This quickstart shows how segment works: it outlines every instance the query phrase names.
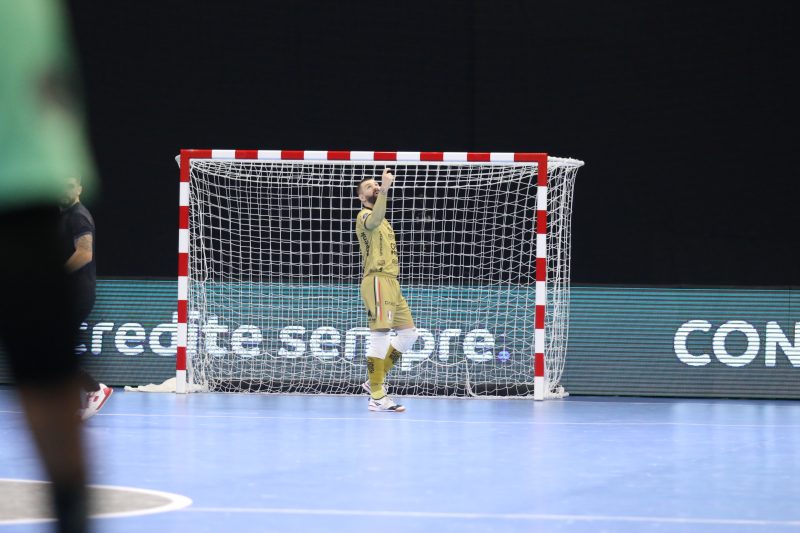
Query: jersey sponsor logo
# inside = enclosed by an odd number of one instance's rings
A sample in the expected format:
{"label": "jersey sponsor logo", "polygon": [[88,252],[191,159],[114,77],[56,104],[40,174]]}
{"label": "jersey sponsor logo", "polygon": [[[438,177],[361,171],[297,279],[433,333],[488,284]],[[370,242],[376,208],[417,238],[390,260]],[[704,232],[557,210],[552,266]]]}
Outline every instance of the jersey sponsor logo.
{"label": "jersey sponsor logo", "polygon": [[362,241],[366,251],[366,255],[369,256],[370,252],[370,245],[366,234],[367,233],[362,231],[360,234],[360,237]]}

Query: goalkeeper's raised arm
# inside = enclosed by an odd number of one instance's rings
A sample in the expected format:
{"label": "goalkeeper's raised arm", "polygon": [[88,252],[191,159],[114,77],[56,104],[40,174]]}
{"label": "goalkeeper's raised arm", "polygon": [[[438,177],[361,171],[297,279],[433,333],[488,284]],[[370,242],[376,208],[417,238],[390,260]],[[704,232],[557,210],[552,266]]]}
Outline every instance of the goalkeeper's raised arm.
{"label": "goalkeeper's raised arm", "polygon": [[385,167],[382,176],[380,185],[373,179],[364,180],[359,186],[359,197],[366,208],[372,209],[372,213],[367,217],[364,223],[367,230],[372,230],[378,227],[385,218],[387,203],[387,194],[393,183],[395,178],[390,169]]}

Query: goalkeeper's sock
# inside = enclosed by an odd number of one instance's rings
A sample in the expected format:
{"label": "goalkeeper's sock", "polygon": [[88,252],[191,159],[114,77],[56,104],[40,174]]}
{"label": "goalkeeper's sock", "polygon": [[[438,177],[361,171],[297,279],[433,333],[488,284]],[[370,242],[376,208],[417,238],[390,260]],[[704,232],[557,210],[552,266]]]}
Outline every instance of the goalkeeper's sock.
{"label": "goalkeeper's sock", "polygon": [[395,348],[395,347],[390,345],[385,358],[383,361],[384,367],[384,380],[388,375],[390,370],[392,369],[396,362],[400,360],[402,353]]}
{"label": "goalkeeper's sock", "polygon": [[379,399],[386,395],[383,386],[385,374],[384,367],[384,359],[373,357],[367,357],[367,367],[372,399]]}

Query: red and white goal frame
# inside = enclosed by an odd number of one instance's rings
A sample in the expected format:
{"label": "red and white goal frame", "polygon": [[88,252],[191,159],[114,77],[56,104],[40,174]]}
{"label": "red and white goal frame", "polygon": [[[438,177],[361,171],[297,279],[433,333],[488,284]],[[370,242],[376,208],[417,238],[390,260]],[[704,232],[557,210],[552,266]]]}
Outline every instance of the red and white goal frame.
{"label": "red and white goal frame", "polygon": [[431,162],[508,164],[513,163],[533,163],[537,165],[537,206],[535,230],[536,234],[535,278],[534,345],[534,400],[545,400],[545,320],[547,293],[548,154],[524,152],[438,152],[416,151],[348,151],[181,149],[180,161],[178,275],[176,385],[176,393],[187,393],[188,298],[189,286],[189,272],[190,168],[192,160],[251,160],[296,162],[327,161],[386,162],[424,163]]}

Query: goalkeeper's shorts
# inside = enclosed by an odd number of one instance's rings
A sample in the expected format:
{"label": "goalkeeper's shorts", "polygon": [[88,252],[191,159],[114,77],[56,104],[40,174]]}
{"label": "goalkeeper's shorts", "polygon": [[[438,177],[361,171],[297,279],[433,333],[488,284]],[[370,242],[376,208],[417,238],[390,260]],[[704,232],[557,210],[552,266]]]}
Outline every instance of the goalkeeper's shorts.
{"label": "goalkeeper's shorts", "polygon": [[360,289],[361,295],[368,314],[368,325],[371,330],[398,328],[413,325],[413,320],[409,306],[400,289],[399,283],[395,277],[382,274],[369,274],[362,280]]}

